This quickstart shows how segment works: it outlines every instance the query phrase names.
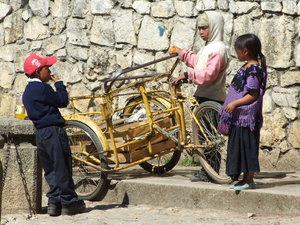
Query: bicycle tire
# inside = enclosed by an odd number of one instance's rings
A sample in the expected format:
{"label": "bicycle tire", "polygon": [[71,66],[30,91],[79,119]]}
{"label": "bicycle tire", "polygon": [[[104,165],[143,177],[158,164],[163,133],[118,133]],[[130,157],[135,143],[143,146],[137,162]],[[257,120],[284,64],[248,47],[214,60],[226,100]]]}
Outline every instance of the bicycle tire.
{"label": "bicycle tire", "polygon": [[72,160],[72,175],[74,182],[76,192],[79,198],[83,200],[98,201],[102,200],[106,194],[108,190],[109,182],[107,178],[107,174],[103,172],[99,171],[84,163],[80,161],[75,159],[74,156],[78,157],[84,160],[89,160],[87,156],[82,153],[83,149],[91,151],[88,153],[99,159],[100,159],[100,155],[103,150],[102,144],[97,136],[90,127],[80,121],[72,120],[66,120],[66,124],[64,128],[68,136],[69,142],[71,148]]}
{"label": "bicycle tire", "polygon": [[[156,174],[163,174],[173,169],[177,164],[181,156],[181,151],[177,150],[176,151],[166,154],[160,157],[155,158],[146,162],[144,162],[138,165],[148,172]],[[124,110],[123,115],[127,116],[133,113],[134,111],[139,109],[135,108],[139,106],[140,105],[134,105],[131,107],[127,107],[131,105],[129,104],[134,104],[138,102],[143,102],[142,100],[142,96],[137,96],[132,98],[127,102],[126,103],[126,107]],[[161,110],[164,110],[168,108],[164,103],[154,98],[148,97],[148,98],[151,103],[149,104],[152,104],[157,107]]]}
{"label": "bicycle tire", "polygon": [[192,128],[192,133],[193,143],[197,145],[206,144],[211,141],[213,145],[202,149],[196,149],[200,151],[199,158],[201,164],[204,169],[208,174],[216,183],[225,184],[231,183],[232,181],[230,177],[226,175],[225,170],[226,170],[227,138],[218,132],[219,120],[219,113],[221,109],[221,104],[213,101],[205,101],[198,106],[194,109],[194,113],[199,122],[204,129],[204,131],[207,136],[207,139],[202,133],[198,125],[193,121]]}

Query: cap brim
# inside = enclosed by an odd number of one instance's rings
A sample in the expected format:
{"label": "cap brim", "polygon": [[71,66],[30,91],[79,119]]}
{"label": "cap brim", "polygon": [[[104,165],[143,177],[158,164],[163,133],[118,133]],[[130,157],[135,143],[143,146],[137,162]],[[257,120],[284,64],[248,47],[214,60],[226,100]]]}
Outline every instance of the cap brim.
{"label": "cap brim", "polygon": [[56,56],[53,56],[45,58],[47,59],[47,61],[46,65],[50,66],[56,63],[57,61],[57,57]]}

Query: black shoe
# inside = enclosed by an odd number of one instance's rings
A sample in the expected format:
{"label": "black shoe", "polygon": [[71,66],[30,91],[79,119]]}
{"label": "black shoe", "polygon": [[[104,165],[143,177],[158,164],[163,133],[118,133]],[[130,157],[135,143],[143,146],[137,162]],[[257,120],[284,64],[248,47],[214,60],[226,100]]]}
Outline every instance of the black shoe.
{"label": "black shoe", "polygon": [[206,172],[207,171],[201,170],[199,172],[194,174],[194,175],[190,177],[190,181],[193,182],[203,181],[206,182],[212,182],[212,180]]}
{"label": "black shoe", "polygon": [[74,202],[67,206],[63,206],[62,209],[61,214],[64,215],[73,215],[78,214],[84,212],[84,211],[86,208],[86,206],[83,200],[79,200],[75,202]]}
{"label": "black shoe", "polygon": [[48,203],[47,212],[48,215],[49,213],[49,216],[57,216],[61,215],[61,210],[62,208],[60,204],[56,204]]}

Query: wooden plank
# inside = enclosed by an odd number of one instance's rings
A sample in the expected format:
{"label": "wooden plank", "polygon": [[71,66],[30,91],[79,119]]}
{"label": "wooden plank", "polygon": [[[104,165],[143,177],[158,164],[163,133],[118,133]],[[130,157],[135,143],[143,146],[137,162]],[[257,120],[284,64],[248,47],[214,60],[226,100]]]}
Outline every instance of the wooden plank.
{"label": "wooden plank", "polygon": [[[165,141],[158,143],[152,145],[152,154],[155,154],[160,152],[163,150],[168,150],[177,146],[176,145],[172,140],[168,140],[166,141]],[[137,151],[134,151],[130,153],[131,157],[131,162],[133,162],[144,158],[145,157],[150,156],[149,151],[147,146]]]}

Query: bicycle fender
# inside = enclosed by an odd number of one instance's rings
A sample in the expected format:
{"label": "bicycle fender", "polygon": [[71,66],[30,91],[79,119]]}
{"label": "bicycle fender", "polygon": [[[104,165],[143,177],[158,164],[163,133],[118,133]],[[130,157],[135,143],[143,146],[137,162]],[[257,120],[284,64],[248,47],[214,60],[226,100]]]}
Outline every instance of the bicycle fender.
{"label": "bicycle fender", "polygon": [[80,122],[86,125],[93,130],[94,133],[96,134],[100,141],[103,146],[103,151],[108,150],[108,145],[107,140],[105,136],[99,126],[89,118],[87,117],[82,116],[78,115],[65,115],[62,117],[66,120],[75,120]]}

